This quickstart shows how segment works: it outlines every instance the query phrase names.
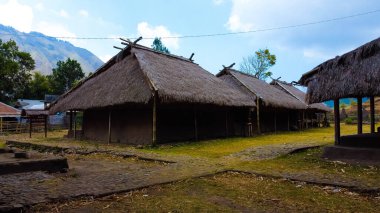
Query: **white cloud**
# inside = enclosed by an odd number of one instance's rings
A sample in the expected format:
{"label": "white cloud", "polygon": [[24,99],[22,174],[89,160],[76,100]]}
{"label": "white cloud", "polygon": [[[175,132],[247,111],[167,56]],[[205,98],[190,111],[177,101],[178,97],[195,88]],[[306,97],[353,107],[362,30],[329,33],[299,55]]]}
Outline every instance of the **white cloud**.
{"label": "white cloud", "polygon": [[78,10],[80,11],[78,12],[80,16],[84,17],[88,17],[89,15],[88,11],[87,11],[83,9],[82,10]]}
{"label": "white cloud", "polygon": [[21,4],[16,0],[10,0],[4,4],[0,4],[0,22],[1,24],[11,26],[20,31],[25,32],[30,32],[32,27],[33,19],[34,16],[32,7],[25,5]]}
{"label": "white cloud", "polygon": [[62,8],[59,12],[59,15],[64,18],[69,18],[69,14],[64,10]]}
{"label": "white cloud", "polygon": [[216,5],[220,5],[224,3],[224,0],[213,0],[213,3]]}
{"label": "white cloud", "polygon": [[39,11],[43,11],[45,9],[44,5],[40,2],[38,3],[33,7]]}
{"label": "white cloud", "polygon": [[[146,22],[142,22],[138,24],[137,28],[138,34],[142,36],[144,38],[153,38],[158,37],[162,38],[162,41],[164,45],[170,49],[179,49],[179,39],[177,38],[163,38],[166,37],[174,37],[179,36],[179,34],[170,32],[166,27],[162,25],[156,26],[151,26]],[[140,44],[151,47],[152,41],[153,40],[144,39],[140,42]]]}
{"label": "white cloud", "polygon": [[253,25],[250,23],[244,23],[240,20],[240,16],[235,14],[230,16],[228,21],[226,25],[227,26],[229,30],[234,31],[232,32],[247,31],[252,30]]}
{"label": "white cloud", "polygon": [[107,54],[105,55],[103,55],[99,57],[104,63],[105,61],[105,63],[113,57],[113,55]]}

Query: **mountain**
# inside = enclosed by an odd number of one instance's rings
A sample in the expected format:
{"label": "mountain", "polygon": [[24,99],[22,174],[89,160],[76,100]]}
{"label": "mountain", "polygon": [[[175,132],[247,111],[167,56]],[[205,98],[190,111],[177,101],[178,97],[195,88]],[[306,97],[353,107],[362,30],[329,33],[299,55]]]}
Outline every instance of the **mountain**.
{"label": "mountain", "polygon": [[0,39],[5,42],[11,39],[15,41],[19,47],[19,49],[25,52],[29,52],[35,61],[36,68],[34,69],[46,74],[51,74],[54,67],[56,67],[56,63],[60,60],[62,61],[67,59],[69,57],[76,60],[80,63],[82,68],[85,73],[93,72],[103,64],[103,63],[99,58],[89,51],[85,49],[77,47],[66,41],[59,40],[55,38],[49,37],[43,34],[36,32],[24,33],[17,30],[11,27],[5,26],[0,24]]}

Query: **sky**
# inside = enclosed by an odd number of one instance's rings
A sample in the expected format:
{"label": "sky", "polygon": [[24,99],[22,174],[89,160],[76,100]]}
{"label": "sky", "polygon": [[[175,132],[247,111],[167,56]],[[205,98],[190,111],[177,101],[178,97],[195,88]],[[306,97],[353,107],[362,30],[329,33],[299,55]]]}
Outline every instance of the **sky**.
{"label": "sky", "polygon": [[[0,0],[0,24],[11,26],[22,32],[36,31],[53,37],[132,38],[174,37],[183,36],[243,32],[284,27],[350,16],[380,9],[380,4],[378,0],[241,0],[141,0],[137,1],[123,0]],[[277,64],[270,69],[274,77],[290,82],[299,80],[300,76],[326,60],[351,50],[380,36],[380,11],[365,15],[299,27],[222,36],[214,36],[191,38],[173,38],[163,39],[163,42],[173,54],[189,57],[195,52],[194,61],[207,70],[214,74],[220,71],[223,65],[227,66],[233,63],[238,64],[233,67],[238,69],[243,57],[254,54],[256,50],[268,48],[277,58]],[[101,60],[106,61],[119,51],[112,46],[124,47],[118,39],[99,39],[93,40],[65,39],[76,46],[86,48],[98,56]],[[153,41],[149,39],[144,39],[138,43],[149,47]]]}

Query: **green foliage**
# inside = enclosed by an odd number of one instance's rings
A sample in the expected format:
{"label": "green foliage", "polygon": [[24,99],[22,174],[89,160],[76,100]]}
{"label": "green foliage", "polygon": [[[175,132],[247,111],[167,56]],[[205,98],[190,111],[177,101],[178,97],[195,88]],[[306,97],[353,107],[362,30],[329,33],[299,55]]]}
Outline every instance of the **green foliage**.
{"label": "green foliage", "polygon": [[27,90],[27,87],[31,76],[30,71],[34,69],[35,63],[30,54],[25,52],[19,51],[17,44],[12,40],[4,43],[0,40],[0,97],[0,101],[9,102],[18,98],[22,97]]}
{"label": "green foliage", "polygon": [[347,107],[348,106],[344,103],[340,104],[340,106],[341,109],[346,109]]}
{"label": "green foliage", "polygon": [[156,37],[153,42],[152,47],[151,45],[152,49],[153,49],[157,51],[165,53],[170,54],[170,52],[167,47],[164,46],[161,40],[161,38],[158,38]]}
{"label": "green foliage", "polygon": [[51,81],[52,87],[52,92],[55,94],[62,94],[69,90],[70,88],[74,86],[76,82],[77,82],[85,76],[84,72],[83,72],[80,64],[75,60],[69,58],[65,61],[58,61],[57,63],[57,67],[53,69],[53,72],[51,76],[49,76],[49,80]]}
{"label": "green foliage", "polygon": [[254,76],[259,79],[264,80],[272,75],[272,72],[268,71],[269,68],[276,64],[276,57],[275,55],[270,53],[271,52],[267,49],[261,49],[257,51],[256,50],[255,54],[249,56],[245,58],[243,58],[243,62],[240,65],[240,71]]}
{"label": "green foliage", "polygon": [[352,117],[347,117],[345,120],[345,124],[349,124],[347,125],[352,124],[356,124],[357,123],[357,119]]}
{"label": "green foliage", "polygon": [[51,85],[49,80],[48,77],[37,71],[37,72],[34,73],[33,78],[30,83],[29,88],[30,86],[30,93],[31,93],[29,98],[36,99],[44,99],[45,94],[49,94],[52,92],[51,89]]}

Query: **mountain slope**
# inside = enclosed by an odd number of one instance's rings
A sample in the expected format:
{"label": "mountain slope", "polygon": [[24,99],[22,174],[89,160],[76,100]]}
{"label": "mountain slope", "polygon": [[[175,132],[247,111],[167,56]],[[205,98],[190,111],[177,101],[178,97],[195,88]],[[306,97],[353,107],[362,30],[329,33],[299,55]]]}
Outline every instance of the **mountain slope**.
{"label": "mountain slope", "polygon": [[69,57],[76,60],[80,63],[82,68],[85,73],[93,72],[103,64],[101,60],[89,51],[85,49],[77,47],[68,42],[49,37],[37,32],[25,33],[15,30],[14,28],[5,26],[0,24],[0,38],[3,42],[7,41],[11,39],[14,40],[22,51],[29,52],[36,63],[36,68],[34,69],[46,74],[51,74],[52,70],[56,65],[59,60],[65,60]]}

